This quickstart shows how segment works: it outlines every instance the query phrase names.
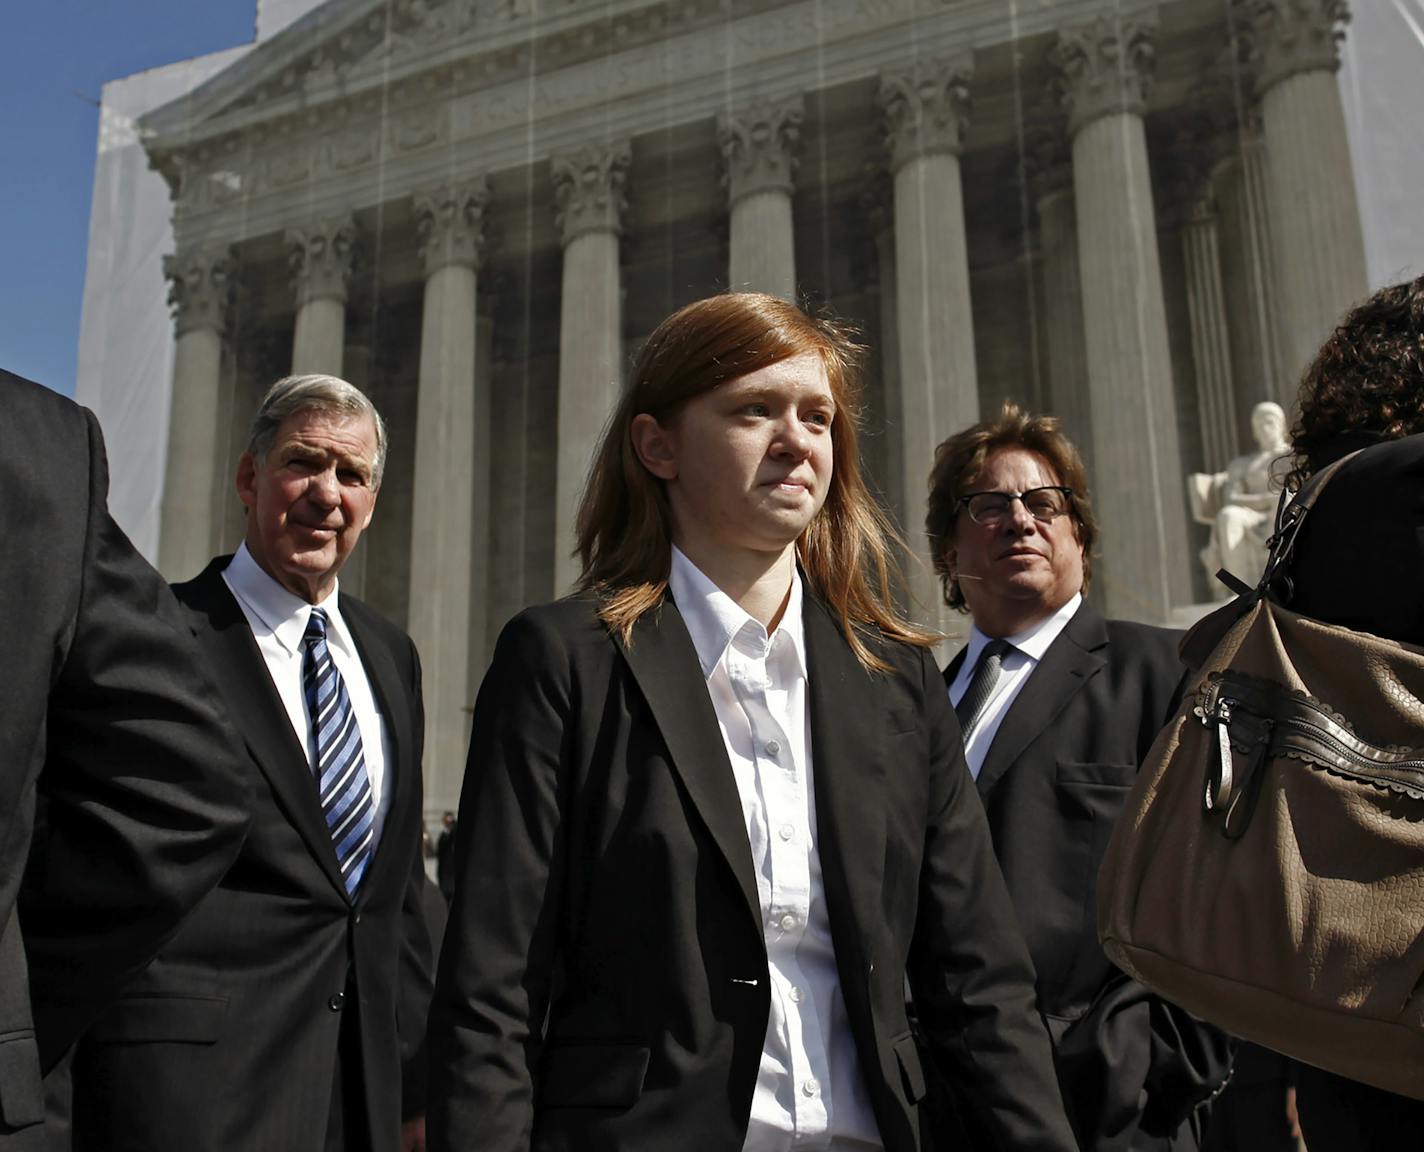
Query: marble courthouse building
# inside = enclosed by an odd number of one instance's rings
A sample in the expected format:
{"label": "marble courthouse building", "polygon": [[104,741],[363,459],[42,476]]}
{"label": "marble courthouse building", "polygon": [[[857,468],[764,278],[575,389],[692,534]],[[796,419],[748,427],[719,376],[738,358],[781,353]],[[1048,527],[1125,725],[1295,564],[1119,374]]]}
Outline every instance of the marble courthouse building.
{"label": "marble courthouse building", "polygon": [[[1220,469],[1249,445],[1252,406],[1271,398],[1291,409],[1299,369],[1346,307],[1367,292],[1364,251],[1336,70],[1349,13],[1343,0],[329,0],[142,123],[143,146],[172,189],[175,251],[166,259],[177,346],[158,551],[165,575],[187,577],[243,532],[230,481],[256,397],[286,372],[331,371],[365,387],[389,418],[393,444],[376,518],[341,580],[413,634],[425,665],[428,809],[455,806],[473,697],[499,626],[521,607],[565,591],[575,576],[571,525],[591,451],[642,338],[673,307],[730,285],[794,296],[858,323],[871,349],[864,419],[867,463],[888,505],[918,541],[933,445],[1009,397],[1059,414],[1089,459],[1104,536],[1095,595],[1110,614],[1158,622],[1207,595],[1195,558],[1206,532],[1188,518],[1183,476]],[[926,567],[913,578],[922,605],[938,601]]]}

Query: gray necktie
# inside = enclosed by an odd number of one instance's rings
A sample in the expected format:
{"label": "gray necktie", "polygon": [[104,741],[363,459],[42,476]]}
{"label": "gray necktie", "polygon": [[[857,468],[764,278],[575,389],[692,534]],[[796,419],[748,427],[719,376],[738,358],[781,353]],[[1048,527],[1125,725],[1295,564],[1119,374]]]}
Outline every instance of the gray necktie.
{"label": "gray necktie", "polygon": [[955,709],[959,719],[964,741],[968,742],[971,733],[991,695],[999,677],[1003,658],[1014,649],[1007,640],[995,639],[989,642],[982,651],[969,685]]}

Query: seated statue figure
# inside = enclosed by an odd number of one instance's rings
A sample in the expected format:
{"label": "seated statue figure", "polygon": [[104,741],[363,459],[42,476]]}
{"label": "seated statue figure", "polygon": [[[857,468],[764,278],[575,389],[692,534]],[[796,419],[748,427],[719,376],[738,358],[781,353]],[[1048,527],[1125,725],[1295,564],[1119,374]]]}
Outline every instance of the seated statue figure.
{"label": "seated statue figure", "polygon": [[1212,526],[1209,542],[1200,555],[1215,599],[1228,599],[1231,591],[1215,577],[1218,570],[1223,568],[1252,586],[1258,581],[1268,555],[1267,542],[1273,529],[1274,514],[1285,473],[1289,446],[1285,438],[1286,422],[1283,408],[1272,402],[1262,402],[1253,408],[1251,426],[1258,450],[1232,459],[1224,472],[1212,474],[1197,473],[1188,477],[1188,487],[1193,517],[1198,522]]}

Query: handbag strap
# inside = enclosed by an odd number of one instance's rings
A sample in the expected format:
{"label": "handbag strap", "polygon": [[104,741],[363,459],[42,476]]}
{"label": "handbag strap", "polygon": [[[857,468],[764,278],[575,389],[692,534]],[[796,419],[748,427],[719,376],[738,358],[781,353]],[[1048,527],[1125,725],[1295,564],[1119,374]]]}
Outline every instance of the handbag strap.
{"label": "handbag strap", "polygon": [[[1254,588],[1223,569],[1217,576],[1238,595],[1198,621],[1185,635],[1179,645],[1179,654],[1188,667],[1195,671],[1205,665],[1218,644],[1234,624],[1263,599],[1273,599],[1280,604],[1288,603],[1293,591],[1285,571],[1301,527],[1323,490],[1339,469],[1358,454],[1359,449],[1344,456],[1312,475],[1292,497],[1287,489],[1282,490],[1277,507],[1274,531],[1268,542],[1269,555],[1260,580]],[[1279,580],[1284,584],[1284,593],[1271,597],[1272,585]]]}
{"label": "handbag strap", "polygon": [[1286,584],[1286,593],[1282,601],[1288,601],[1291,593],[1289,578],[1284,572],[1292,553],[1302,525],[1332,478],[1363,449],[1358,449],[1338,459],[1312,475],[1288,501],[1288,491],[1283,488],[1277,507],[1274,532],[1268,541],[1270,553],[1255,591],[1260,596],[1267,595],[1273,583],[1282,578]]}

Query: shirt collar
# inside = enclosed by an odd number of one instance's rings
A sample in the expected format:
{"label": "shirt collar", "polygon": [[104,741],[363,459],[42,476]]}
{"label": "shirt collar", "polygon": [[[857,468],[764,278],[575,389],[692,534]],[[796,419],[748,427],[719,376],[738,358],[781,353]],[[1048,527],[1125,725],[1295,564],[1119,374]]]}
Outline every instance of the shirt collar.
{"label": "shirt collar", "polygon": [[774,633],[769,635],[763,625],[751,616],[707,577],[674,544],[669,581],[669,588],[691,636],[704,677],[710,677],[734,639],[741,635],[760,649],[759,655],[765,655],[775,647],[788,644],[803,675],[806,668],[803,610],[803,586],[798,570],[793,568],[791,588],[786,608]]}
{"label": "shirt collar", "polygon": [[[256,618],[261,627],[291,655],[301,655],[303,638],[313,606],[285,588],[259,566],[243,541],[222,574],[228,586]],[[355,647],[339,608],[339,582],[334,582],[332,590],[319,605],[328,617],[327,641],[348,655],[355,655]]]}
{"label": "shirt collar", "polygon": [[[1054,613],[1021,631],[1005,638],[1017,652],[1022,654],[1035,664],[1041,659],[1082,604],[1082,593],[1076,593]],[[972,625],[963,667],[974,668],[984,647],[988,644],[990,639],[976,625]]]}

